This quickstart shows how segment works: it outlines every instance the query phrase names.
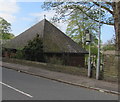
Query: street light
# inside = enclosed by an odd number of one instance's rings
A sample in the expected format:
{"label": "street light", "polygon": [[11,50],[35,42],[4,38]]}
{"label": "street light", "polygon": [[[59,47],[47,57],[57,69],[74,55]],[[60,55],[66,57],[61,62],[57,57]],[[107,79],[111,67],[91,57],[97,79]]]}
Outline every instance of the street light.
{"label": "street light", "polygon": [[98,39],[98,53],[97,64],[96,75],[96,79],[99,80],[100,78],[100,63],[101,65],[100,58],[100,47],[101,33],[101,2],[100,0],[99,13],[99,26]]}
{"label": "street light", "polygon": [[85,29],[86,38],[86,42],[89,42],[90,44],[91,40],[91,35],[88,29],[86,31]]}
{"label": "street light", "polygon": [[88,42],[89,46],[89,51],[88,64],[88,77],[91,77],[92,75],[91,71],[92,73],[91,65],[91,35],[88,29],[85,31],[86,37],[86,42]]}

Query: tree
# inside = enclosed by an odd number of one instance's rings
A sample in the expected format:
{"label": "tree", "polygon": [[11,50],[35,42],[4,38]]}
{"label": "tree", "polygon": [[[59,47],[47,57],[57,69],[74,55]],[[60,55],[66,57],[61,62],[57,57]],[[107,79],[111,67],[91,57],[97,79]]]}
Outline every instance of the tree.
{"label": "tree", "polygon": [[14,38],[14,35],[10,33],[11,29],[11,24],[6,21],[6,20],[1,17],[0,18],[0,39],[6,39],[4,40]]}
{"label": "tree", "polygon": [[[98,7],[100,6],[100,2],[45,2],[43,6],[42,6],[45,10],[49,10],[51,9],[56,10],[56,14],[57,13],[53,19],[56,20],[64,19],[68,17],[67,16],[71,15],[71,14],[74,10],[78,10],[83,13],[88,17],[93,20],[97,22],[99,22],[98,17],[99,16],[95,16],[99,13]],[[114,26],[115,30],[116,38],[116,50],[119,51],[120,51],[120,19],[119,21],[120,15],[120,1],[118,2],[101,2],[101,6],[102,10],[101,15],[102,13],[102,19],[100,23],[103,24],[105,24]],[[90,11],[91,9],[96,11],[92,12]]]}
{"label": "tree", "polygon": [[115,34],[113,37],[104,44],[102,49],[105,51],[108,50],[115,50],[115,39],[116,41]]}
{"label": "tree", "polygon": [[85,14],[78,11],[80,10],[74,10],[70,16],[69,15],[68,21],[67,19],[68,24],[66,32],[68,36],[69,36],[83,47],[85,47],[85,39],[86,33],[85,35],[85,30],[89,29],[89,31],[92,35],[93,39],[94,37],[93,42],[96,43],[95,40],[97,35],[98,29],[98,23],[94,22],[96,21],[91,20],[85,15],[83,15]]}
{"label": "tree", "polygon": [[[119,70],[118,72],[120,72],[120,62],[119,63],[120,59],[120,1],[116,2],[111,2],[110,0],[107,2],[44,2],[43,8],[46,10],[50,10],[51,9],[56,10],[56,14],[57,13],[53,19],[54,20],[58,20],[66,18],[68,18],[66,17],[72,14],[70,13],[77,9],[78,10],[81,12],[82,12],[88,17],[90,17],[88,18],[97,22],[99,22],[98,16],[95,15],[99,13],[99,10],[98,10],[100,6],[101,3],[102,13],[101,11],[102,20],[100,22],[101,24],[105,24],[114,26],[116,39],[116,58],[118,62],[116,62],[116,66]],[[95,11],[94,12],[90,12],[91,9],[95,9]]]}
{"label": "tree", "polygon": [[[53,18],[53,20],[57,21],[62,19],[66,20],[71,14],[74,10],[79,10],[79,12],[83,13],[90,19],[95,21],[96,22],[100,22],[100,24],[105,24],[114,26],[116,38],[116,59],[117,59],[115,63],[116,63],[116,70],[117,68],[119,73],[120,71],[120,66],[119,68],[120,64],[120,1],[116,2],[110,2],[111,1],[109,0],[109,2],[49,2],[45,2],[43,6],[44,9],[47,10],[51,9],[56,10],[56,14],[57,13]],[[95,15],[99,15],[99,9],[101,6],[101,19],[102,17],[101,22],[98,17],[100,17]],[[92,11],[91,13],[91,9],[95,11],[94,12]],[[120,80],[119,81],[120,83]]]}
{"label": "tree", "polygon": [[[93,4],[95,3],[81,2],[45,2],[43,6],[44,9],[47,10],[51,9],[56,10],[56,14],[57,13],[53,18],[53,21],[57,21],[61,20],[66,21],[68,22],[67,31],[66,30],[67,35],[71,37],[72,39],[78,43],[83,47],[87,49],[89,49],[89,46],[87,45],[85,45],[85,30],[89,29],[89,31],[92,35],[93,39],[93,43],[91,45],[91,53],[97,57],[97,42],[98,42],[97,38],[99,22],[99,9],[98,7]],[[103,9],[101,13],[102,19],[102,20],[105,19],[105,12]]]}
{"label": "tree", "polygon": [[116,46],[117,50],[119,53],[120,56],[120,1],[118,2],[114,2],[112,3],[113,13],[114,20],[114,24],[116,35]]}
{"label": "tree", "polygon": [[43,43],[38,34],[37,35],[34,39],[29,41],[28,44],[29,45],[26,45],[23,49],[23,56],[26,57],[24,58],[28,60],[39,61],[44,61],[44,57],[43,52],[44,54],[43,49]]}

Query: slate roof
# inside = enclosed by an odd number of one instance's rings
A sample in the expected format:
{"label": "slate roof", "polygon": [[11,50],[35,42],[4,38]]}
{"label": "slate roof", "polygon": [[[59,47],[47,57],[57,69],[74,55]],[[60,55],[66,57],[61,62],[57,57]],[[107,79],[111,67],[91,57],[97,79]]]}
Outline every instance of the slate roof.
{"label": "slate roof", "polygon": [[12,39],[5,44],[4,47],[8,48],[21,49],[26,45],[27,45],[28,41],[33,39],[36,35],[36,34],[40,34],[39,35],[43,41],[43,44],[44,52],[49,53],[85,53],[83,54],[88,53],[86,50],[81,47],[69,37],[65,35],[65,34],[52,24],[48,21],[45,19],[41,21],[25,31],[19,35],[17,36],[13,39]]}

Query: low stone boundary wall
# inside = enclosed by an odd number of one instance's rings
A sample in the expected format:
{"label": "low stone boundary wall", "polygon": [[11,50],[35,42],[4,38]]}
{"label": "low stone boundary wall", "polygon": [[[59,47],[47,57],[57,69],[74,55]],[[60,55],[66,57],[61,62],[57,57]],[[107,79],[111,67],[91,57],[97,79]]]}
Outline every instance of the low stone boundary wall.
{"label": "low stone boundary wall", "polygon": [[117,81],[118,81],[118,70],[117,66],[118,60],[117,59],[116,52],[114,51],[105,51],[104,54],[104,62],[103,60],[104,64],[104,67],[103,65],[104,71],[104,79],[108,80]]}
{"label": "low stone boundary wall", "polygon": [[30,66],[33,67],[31,66],[35,67],[45,69],[52,71],[61,72],[70,74],[74,75],[78,75],[87,76],[87,69],[82,67],[83,68],[74,67],[70,66],[58,65],[47,63],[36,62],[34,61],[22,60],[10,58],[11,59],[7,58],[3,58],[3,60],[2,58],[3,62],[13,63],[18,64]]}

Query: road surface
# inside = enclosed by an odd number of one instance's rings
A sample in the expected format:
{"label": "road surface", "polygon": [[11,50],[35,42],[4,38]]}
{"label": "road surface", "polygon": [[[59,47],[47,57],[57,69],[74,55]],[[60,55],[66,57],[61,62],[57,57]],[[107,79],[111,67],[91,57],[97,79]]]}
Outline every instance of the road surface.
{"label": "road surface", "polygon": [[66,84],[51,80],[35,76],[23,73],[20,73],[20,72],[5,68],[2,68],[3,72],[2,74],[3,78],[2,82],[0,82],[1,85],[2,83],[2,96],[3,100],[118,100],[118,96],[116,95],[111,94],[107,93],[100,92],[90,89],[80,87]]}

